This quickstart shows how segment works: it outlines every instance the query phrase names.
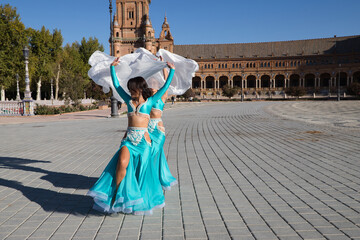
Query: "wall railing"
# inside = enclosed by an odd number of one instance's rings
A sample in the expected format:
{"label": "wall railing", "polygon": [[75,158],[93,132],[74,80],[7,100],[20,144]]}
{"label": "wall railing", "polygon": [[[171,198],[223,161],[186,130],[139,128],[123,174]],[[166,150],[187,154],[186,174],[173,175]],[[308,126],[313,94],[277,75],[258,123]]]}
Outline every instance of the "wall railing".
{"label": "wall railing", "polygon": [[0,116],[19,116],[23,115],[23,102],[15,101],[0,101]]}

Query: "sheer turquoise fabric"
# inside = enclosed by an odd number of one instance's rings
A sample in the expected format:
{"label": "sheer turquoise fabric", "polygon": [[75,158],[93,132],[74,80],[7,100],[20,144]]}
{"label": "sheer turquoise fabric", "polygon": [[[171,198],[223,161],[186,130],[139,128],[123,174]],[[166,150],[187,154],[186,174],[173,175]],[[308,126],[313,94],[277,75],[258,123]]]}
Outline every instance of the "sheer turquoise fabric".
{"label": "sheer turquoise fabric", "polygon": [[[128,132],[127,138],[123,140],[118,151],[115,154],[93,187],[89,190],[88,194],[94,198],[94,209],[107,213],[121,212],[126,213],[131,213],[137,215],[151,215],[154,208],[162,208],[165,204],[165,200],[160,182],[154,174],[152,163],[149,161],[152,149],[150,144],[142,137],[139,142],[136,136],[130,137],[130,135],[137,131],[141,132],[145,130],[131,129],[132,133]],[[115,194],[116,188],[116,168],[121,148],[125,146],[128,148],[130,155],[129,165],[128,165],[126,174],[119,187],[118,191]]]}
{"label": "sheer turquoise fabric", "polygon": [[150,119],[149,128],[149,134],[152,141],[151,154],[154,164],[152,167],[154,169],[153,171],[157,173],[157,177],[160,181],[161,185],[164,190],[171,190],[171,187],[177,184],[177,180],[173,177],[170,171],[164,151],[163,146],[165,142],[165,133],[159,128],[157,124],[162,119]]}

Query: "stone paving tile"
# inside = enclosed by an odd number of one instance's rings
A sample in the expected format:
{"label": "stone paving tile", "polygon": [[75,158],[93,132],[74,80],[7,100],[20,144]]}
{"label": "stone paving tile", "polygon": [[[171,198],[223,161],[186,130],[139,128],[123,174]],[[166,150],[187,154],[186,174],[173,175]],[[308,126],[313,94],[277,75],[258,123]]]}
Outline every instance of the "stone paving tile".
{"label": "stone paving tile", "polygon": [[164,148],[171,171],[180,183],[167,193],[165,209],[156,209],[153,216],[135,216],[119,214],[105,215],[91,210],[93,200],[85,195],[117,149],[127,123],[126,118],[112,119],[93,115],[81,120],[72,119],[71,115],[49,121],[31,119],[22,124],[0,125],[0,144],[0,239],[172,239],[341,239],[357,239],[360,235],[360,165],[358,160],[360,139],[360,129],[355,119],[360,119],[360,106],[357,102],[330,102],[279,102],[179,104],[166,111],[163,118],[167,129],[167,137]]}

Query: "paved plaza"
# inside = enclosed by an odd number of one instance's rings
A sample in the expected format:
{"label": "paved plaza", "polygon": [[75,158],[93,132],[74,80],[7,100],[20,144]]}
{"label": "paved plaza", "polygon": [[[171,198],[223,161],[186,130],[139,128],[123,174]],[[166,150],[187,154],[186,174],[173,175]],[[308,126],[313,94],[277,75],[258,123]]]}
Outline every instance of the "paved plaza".
{"label": "paved plaza", "polygon": [[92,210],[93,199],[85,195],[96,180],[117,149],[126,129],[127,121],[125,115],[117,119],[102,117],[45,121],[29,121],[25,123],[7,124],[4,120],[0,126],[0,239],[220,239],[266,239],[292,239],[360,239],[360,102],[233,102],[229,103],[197,103],[179,104],[164,112],[167,139],[164,147],[170,168],[179,183],[166,193],[166,205],[164,209],[155,209],[153,216],[136,216],[119,214],[105,215]]}

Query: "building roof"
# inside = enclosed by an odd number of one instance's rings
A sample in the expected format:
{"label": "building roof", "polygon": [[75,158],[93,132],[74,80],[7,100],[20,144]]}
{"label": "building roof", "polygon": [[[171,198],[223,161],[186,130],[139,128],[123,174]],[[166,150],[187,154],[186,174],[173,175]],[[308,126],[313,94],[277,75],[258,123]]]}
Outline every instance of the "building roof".
{"label": "building roof", "polygon": [[360,35],[355,36],[337,37],[330,38],[312,39],[304,40],[286,41],[270,42],[248,43],[222,44],[181,45],[174,45],[174,53],[193,59],[214,59],[243,58],[270,57],[302,56],[314,55],[333,54],[336,48],[336,53],[342,54],[353,53],[360,53]]}

